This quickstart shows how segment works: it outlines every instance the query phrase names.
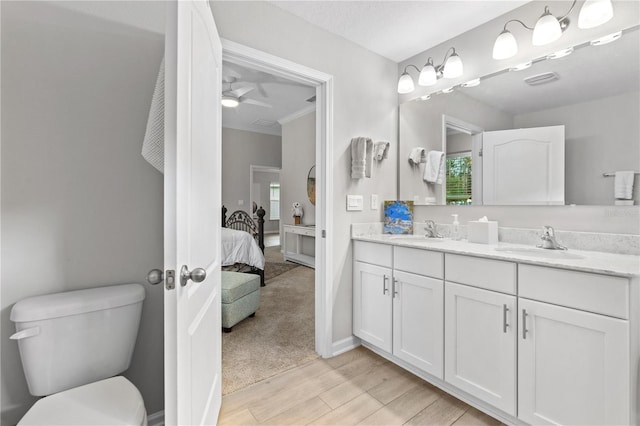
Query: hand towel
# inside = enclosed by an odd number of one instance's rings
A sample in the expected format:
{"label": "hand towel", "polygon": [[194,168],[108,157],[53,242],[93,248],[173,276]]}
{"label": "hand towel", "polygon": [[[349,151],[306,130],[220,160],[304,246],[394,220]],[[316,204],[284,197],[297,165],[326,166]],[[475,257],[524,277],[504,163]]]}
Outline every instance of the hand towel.
{"label": "hand towel", "polygon": [[409,162],[413,164],[413,165],[417,165],[426,161],[425,152],[425,148],[421,147],[416,147],[412,149],[412,150],[409,157]]}
{"label": "hand towel", "polygon": [[163,57],[159,70],[154,90],[144,137],[141,154],[149,163],[163,174],[164,162],[164,79],[165,75],[164,70],[164,59]]}
{"label": "hand towel", "polygon": [[373,151],[373,144],[370,138],[362,137],[356,137],[351,140],[351,157],[352,161],[351,166],[351,175],[353,179],[359,179],[371,176],[371,167]]}
{"label": "hand towel", "polygon": [[378,161],[388,158],[388,152],[390,144],[389,142],[381,141],[375,143],[375,159]]}
{"label": "hand towel", "polygon": [[616,199],[623,199],[625,200],[632,199],[633,192],[634,178],[634,171],[616,171],[614,179],[614,190]]}
{"label": "hand towel", "polygon": [[444,172],[445,154],[441,151],[429,151],[427,155],[426,163],[424,173],[423,180],[429,183],[443,184]]}

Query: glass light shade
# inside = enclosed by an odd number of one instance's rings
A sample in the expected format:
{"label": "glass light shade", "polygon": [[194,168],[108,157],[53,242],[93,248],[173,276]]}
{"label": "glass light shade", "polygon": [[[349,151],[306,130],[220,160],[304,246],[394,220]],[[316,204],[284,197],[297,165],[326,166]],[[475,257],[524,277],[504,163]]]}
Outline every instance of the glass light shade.
{"label": "glass light shade", "polygon": [[532,44],[536,46],[540,46],[548,44],[560,38],[562,34],[562,31],[558,19],[545,9],[545,13],[540,17],[535,26],[533,32]]}
{"label": "glass light shade", "polygon": [[431,86],[437,83],[437,77],[435,68],[430,64],[426,64],[422,69],[419,76],[418,84],[421,86]]}
{"label": "glass light shade", "polygon": [[414,83],[410,75],[405,71],[401,76],[398,82],[398,86],[397,90],[399,94],[404,94],[413,92],[415,88]]}
{"label": "glass light shade", "polygon": [[587,29],[596,27],[605,23],[613,17],[613,10],[611,0],[586,0],[580,11],[578,19],[578,27],[581,29]]}
{"label": "glass light shade", "polygon": [[493,49],[493,59],[500,60],[509,58],[515,55],[518,50],[517,43],[515,38],[511,32],[505,29],[496,39]]}
{"label": "glass light shade", "polygon": [[459,56],[454,52],[445,63],[443,73],[443,77],[447,79],[460,77],[463,73],[463,64]]}
{"label": "glass light shade", "polygon": [[238,107],[239,103],[238,99],[230,96],[222,96],[221,103],[223,107],[233,108]]}

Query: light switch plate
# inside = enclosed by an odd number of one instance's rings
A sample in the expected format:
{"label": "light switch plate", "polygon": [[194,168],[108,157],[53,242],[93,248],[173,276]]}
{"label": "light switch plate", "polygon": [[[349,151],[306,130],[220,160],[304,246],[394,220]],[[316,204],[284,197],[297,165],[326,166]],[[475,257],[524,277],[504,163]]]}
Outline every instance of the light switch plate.
{"label": "light switch plate", "polygon": [[371,195],[370,204],[370,209],[373,210],[378,210],[379,208],[379,203],[378,196],[377,194],[373,194]]}
{"label": "light switch plate", "polygon": [[362,211],[363,209],[363,196],[361,195],[347,195],[347,211]]}

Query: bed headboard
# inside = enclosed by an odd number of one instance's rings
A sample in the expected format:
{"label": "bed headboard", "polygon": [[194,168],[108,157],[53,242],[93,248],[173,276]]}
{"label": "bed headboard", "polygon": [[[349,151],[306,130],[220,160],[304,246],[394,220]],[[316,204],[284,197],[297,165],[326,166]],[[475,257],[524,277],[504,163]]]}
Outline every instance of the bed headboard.
{"label": "bed headboard", "polygon": [[254,236],[261,250],[264,252],[264,217],[266,213],[264,209],[261,207],[257,209],[256,214],[258,217],[257,222],[252,218],[250,214],[242,210],[236,210],[227,218],[226,214],[228,210],[225,206],[222,206],[222,226],[227,228],[239,230],[247,232]]}

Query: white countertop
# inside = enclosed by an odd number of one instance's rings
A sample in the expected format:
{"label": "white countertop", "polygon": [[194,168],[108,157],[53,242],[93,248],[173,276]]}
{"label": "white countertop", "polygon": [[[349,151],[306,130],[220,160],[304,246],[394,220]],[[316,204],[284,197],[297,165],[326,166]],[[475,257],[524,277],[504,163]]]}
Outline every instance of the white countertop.
{"label": "white countertop", "polygon": [[[635,277],[640,276],[640,256],[580,250],[556,251],[541,249],[536,249],[532,246],[519,244],[501,243],[492,245],[471,243],[465,240],[455,241],[447,238],[441,239],[430,239],[417,235],[369,234],[371,235],[354,235],[353,240],[432,250],[448,253],[461,254],[522,263],[562,268],[587,272],[599,273],[629,277]],[[524,254],[505,251],[522,249],[531,250],[531,254]],[[569,256],[575,256],[580,258],[566,258]]]}

